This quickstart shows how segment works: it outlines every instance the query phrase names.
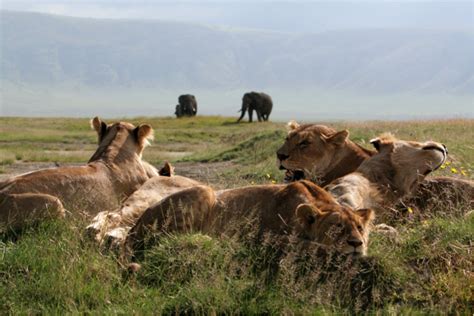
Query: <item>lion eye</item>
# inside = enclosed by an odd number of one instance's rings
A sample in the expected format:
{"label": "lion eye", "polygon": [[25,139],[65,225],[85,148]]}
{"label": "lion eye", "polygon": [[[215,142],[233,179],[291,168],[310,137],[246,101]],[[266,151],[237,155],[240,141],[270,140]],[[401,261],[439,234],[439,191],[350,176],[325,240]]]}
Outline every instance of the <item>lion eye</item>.
{"label": "lion eye", "polygon": [[357,228],[361,233],[363,231],[363,227],[360,225],[358,225]]}
{"label": "lion eye", "polygon": [[343,229],[343,224],[339,223],[335,225],[337,226],[336,227],[339,229]]}
{"label": "lion eye", "polygon": [[310,142],[306,140],[303,140],[303,141],[299,143],[299,147],[304,148],[308,146],[309,144],[310,146]]}

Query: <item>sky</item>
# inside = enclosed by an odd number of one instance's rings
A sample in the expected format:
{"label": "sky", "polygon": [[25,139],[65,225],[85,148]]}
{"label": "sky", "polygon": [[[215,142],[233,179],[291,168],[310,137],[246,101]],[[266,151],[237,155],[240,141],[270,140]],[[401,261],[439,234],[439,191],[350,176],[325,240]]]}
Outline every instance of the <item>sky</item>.
{"label": "sky", "polygon": [[1,0],[2,9],[20,11],[30,11],[81,17],[106,18],[151,19],[180,21],[237,28],[263,29],[287,32],[317,32],[326,30],[382,27],[391,28],[465,29],[474,30],[474,0],[466,1],[423,1],[405,0],[389,1],[381,0],[311,1],[293,0],[281,1],[259,0],[223,0],[213,1],[191,0],[184,1],[144,0],[133,1],[115,0]]}

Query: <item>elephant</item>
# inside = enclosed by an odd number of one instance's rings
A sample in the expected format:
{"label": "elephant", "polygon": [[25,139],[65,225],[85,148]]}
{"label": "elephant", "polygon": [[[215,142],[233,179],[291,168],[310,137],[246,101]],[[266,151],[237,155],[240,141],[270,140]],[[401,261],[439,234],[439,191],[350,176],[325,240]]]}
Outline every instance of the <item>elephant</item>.
{"label": "elephant", "polygon": [[178,99],[179,104],[176,107],[175,113],[178,118],[184,116],[195,116],[197,112],[197,102],[195,96],[190,94],[186,94],[184,95],[180,95]]}
{"label": "elephant", "polygon": [[249,92],[245,93],[242,99],[242,107],[240,111],[242,112],[240,118],[236,121],[239,122],[243,118],[247,110],[249,114],[249,122],[252,122],[253,111],[255,110],[257,114],[258,121],[261,122],[262,120],[267,121],[272,110],[273,104],[271,97],[269,95],[262,92]]}

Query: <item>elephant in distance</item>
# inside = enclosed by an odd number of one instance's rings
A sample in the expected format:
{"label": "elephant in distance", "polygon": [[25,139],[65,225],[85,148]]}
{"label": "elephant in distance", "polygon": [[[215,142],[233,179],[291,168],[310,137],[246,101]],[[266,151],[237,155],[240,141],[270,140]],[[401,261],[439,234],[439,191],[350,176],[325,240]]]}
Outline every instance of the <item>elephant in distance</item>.
{"label": "elephant in distance", "polygon": [[236,121],[239,122],[245,115],[246,111],[248,111],[249,117],[249,122],[252,122],[253,116],[253,111],[255,110],[259,122],[263,121],[267,121],[272,110],[273,104],[271,97],[267,94],[262,92],[249,92],[245,93],[242,99],[242,107],[240,111],[242,112],[240,118]]}

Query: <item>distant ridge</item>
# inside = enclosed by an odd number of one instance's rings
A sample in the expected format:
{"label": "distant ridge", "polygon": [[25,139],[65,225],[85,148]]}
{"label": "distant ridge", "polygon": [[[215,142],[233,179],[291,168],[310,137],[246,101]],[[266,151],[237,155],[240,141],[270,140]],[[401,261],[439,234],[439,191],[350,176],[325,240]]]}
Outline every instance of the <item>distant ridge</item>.
{"label": "distant ridge", "polygon": [[170,89],[237,89],[241,87],[253,87],[335,89],[345,91],[362,91],[367,94],[420,93],[474,94],[474,33],[453,30],[375,29],[330,31],[314,34],[294,34],[249,30],[245,31],[176,22],[125,20],[107,20],[65,17],[43,14],[2,11],[0,15],[1,43],[1,80],[9,84],[104,88],[151,88],[157,86]]}

